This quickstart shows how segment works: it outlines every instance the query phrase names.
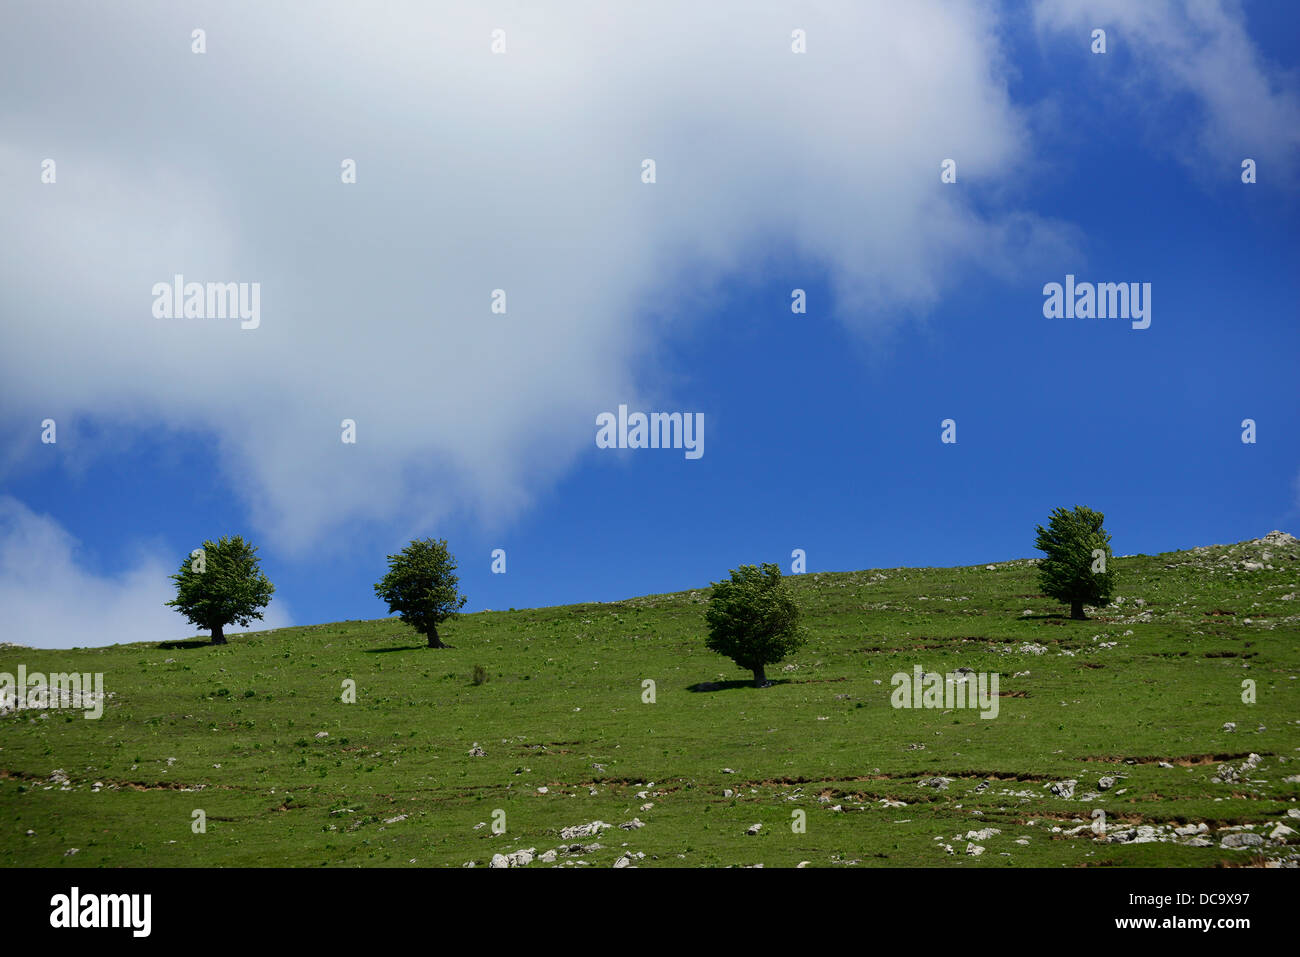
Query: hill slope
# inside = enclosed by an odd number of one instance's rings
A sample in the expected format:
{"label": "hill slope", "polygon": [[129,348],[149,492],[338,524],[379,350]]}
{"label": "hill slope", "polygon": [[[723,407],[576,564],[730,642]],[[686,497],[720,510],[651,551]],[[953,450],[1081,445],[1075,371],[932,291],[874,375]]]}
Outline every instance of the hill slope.
{"label": "hill slope", "polygon": [[[610,603],[467,615],[444,629],[451,649],[430,650],[395,620],[337,623],[236,636],[223,648],[196,641],[57,651],[0,646],[0,672],[103,672],[107,698],[100,721],[73,711],[19,711],[0,716],[0,863],[7,865],[487,865],[495,855],[528,849],[568,866],[611,866],[627,853],[636,865],[921,866],[1295,864],[1300,812],[1300,545],[1279,532],[1254,542],[1116,559],[1120,600],[1081,623],[1038,595],[1031,560],[970,567],[807,574],[789,579],[806,613],[811,642],[761,689],[702,645],[704,589]],[[891,708],[891,675],[923,671],[999,673],[998,717],[969,710]],[[562,829],[599,820],[615,827],[562,837]],[[1255,681],[1256,704],[1243,703],[1244,679]],[[1104,836],[1091,830],[1097,808],[1106,812]],[[206,814],[206,834],[192,831],[195,810]],[[356,682],[356,703],[340,700],[348,680]],[[504,812],[505,834],[493,833],[494,811]],[[655,681],[655,703],[642,700],[646,679]],[[488,681],[472,684],[474,665],[483,665]]]}

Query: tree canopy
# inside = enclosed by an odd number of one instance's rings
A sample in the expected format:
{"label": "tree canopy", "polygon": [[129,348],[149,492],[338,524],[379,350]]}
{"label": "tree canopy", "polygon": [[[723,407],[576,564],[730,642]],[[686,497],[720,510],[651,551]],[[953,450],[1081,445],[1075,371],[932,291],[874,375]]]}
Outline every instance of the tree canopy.
{"label": "tree canopy", "polygon": [[275,588],[260,568],[256,548],[238,536],[221,538],[218,542],[206,541],[183,561],[178,572],[170,577],[177,585],[177,597],[165,604],[174,607],[196,626],[211,631],[213,644],[225,644],[224,627],[233,624],[244,626],[263,618],[262,610],[270,601]]}
{"label": "tree canopy", "polygon": [[1039,564],[1040,588],[1045,595],[1070,605],[1072,619],[1085,619],[1083,605],[1101,606],[1109,603],[1115,583],[1109,535],[1103,528],[1104,515],[1085,506],[1076,506],[1072,511],[1061,506],[1052,512],[1047,527],[1037,526],[1036,547],[1047,555]]}
{"label": "tree canopy", "polygon": [[428,639],[428,648],[446,648],[438,634],[438,624],[455,616],[467,601],[466,595],[460,594],[456,560],[450,553],[445,539],[427,539],[411,541],[400,553],[388,556],[389,571],[374,587],[377,595],[389,605],[390,613],[397,613],[402,620]]}
{"label": "tree canopy", "polygon": [[709,629],[708,648],[731,659],[740,667],[753,672],[756,686],[766,685],[765,666],[779,662],[803,645],[805,638],[799,623],[800,612],[776,564],[766,563],[760,567],[745,565],[731,571],[729,580],[714,583],[705,616]]}

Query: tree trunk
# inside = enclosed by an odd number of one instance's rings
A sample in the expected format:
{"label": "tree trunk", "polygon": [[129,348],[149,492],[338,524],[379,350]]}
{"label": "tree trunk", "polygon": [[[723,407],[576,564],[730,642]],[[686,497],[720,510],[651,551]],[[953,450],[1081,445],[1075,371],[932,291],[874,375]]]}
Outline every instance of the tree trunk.
{"label": "tree trunk", "polygon": [[1083,608],[1083,603],[1081,600],[1072,601],[1071,612],[1071,618],[1077,620],[1086,620]]}
{"label": "tree trunk", "polygon": [[762,687],[766,685],[765,668],[761,665],[753,669],[755,684],[758,687]]}
{"label": "tree trunk", "polygon": [[219,624],[212,627],[212,631],[211,644],[227,644],[227,641],[224,635],[223,626]]}
{"label": "tree trunk", "polygon": [[431,627],[427,637],[428,641],[427,647],[432,648],[443,648],[447,647],[439,638],[436,625]]}

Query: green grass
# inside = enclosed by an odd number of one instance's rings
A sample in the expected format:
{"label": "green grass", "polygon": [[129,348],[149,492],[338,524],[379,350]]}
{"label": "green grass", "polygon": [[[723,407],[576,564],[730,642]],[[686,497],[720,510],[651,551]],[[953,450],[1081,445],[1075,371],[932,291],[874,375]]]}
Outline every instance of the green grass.
{"label": "green grass", "polygon": [[[0,864],[47,866],[460,866],[519,849],[600,843],[601,849],[557,861],[607,868],[627,850],[640,866],[1060,866],[1205,866],[1296,861],[1297,847],[1266,836],[1299,805],[1300,785],[1283,780],[1300,772],[1300,597],[1300,547],[1257,543],[1115,560],[1122,601],[1079,623],[1037,593],[1036,570],[1025,560],[986,566],[809,574],[788,579],[805,611],[810,643],[784,666],[769,667],[770,688],[744,686],[748,675],[704,648],[703,590],[610,603],[466,615],[442,629],[451,649],[431,650],[396,620],[337,623],[234,636],[225,648],[197,641],[61,651],[0,647],[0,671],[103,672],[109,698],[100,721],[73,711],[21,712],[0,718]],[[892,709],[890,677],[915,665],[945,673],[962,666],[1001,674],[1000,712]],[[1136,825],[1208,824],[1210,845],[1102,840],[1085,827],[1094,808],[1105,809],[1111,833]],[[1224,828],[1243,825],[1266,838],[1248,851],[1223,848]],[[1261,762],[1231,785],[1212,781],[1221,761],[1238,765],[1253,751]],[[593,838],[562,841],[559,829],[596,820],[617,825]],[[966,831],[997,827],[979,857],[966,854]],[[1076,779],[1073,799],[1052,796],[1048,784]],[[1257,704],[1242,703],[1242,680],[1257,683]],[[917,783],[938,775],[953,779],[945,791]],[[206,834],[190,829],[194,809],[206,812]],[[656,682],[657,702],[642,703],[644,679]],[[346,679],[356,682],[356,704],[340,701]],[[491,832],[495,809],[505,811],[506,833]],[[795,810],[806,812],[806,833],[791,830]],[[1243,570],[1267,551],[1272,569]],[[1097,791],[1102,775],[1122,775],[1113,789]],[[644,828],[617,829],[636,816]]]}

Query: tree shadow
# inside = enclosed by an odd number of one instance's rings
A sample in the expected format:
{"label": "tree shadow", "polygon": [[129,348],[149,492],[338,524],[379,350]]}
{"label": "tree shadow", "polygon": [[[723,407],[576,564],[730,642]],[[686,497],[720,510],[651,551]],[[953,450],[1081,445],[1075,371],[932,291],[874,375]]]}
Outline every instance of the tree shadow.
{"label": "tree shadow", "polygon": [[159,643],[157,647],[161,650],[186,650],[213,647],[212,643],[210,639],[192,639],[190,640],[172,641]]}
{"label": "tree shadow", "polygon": [[392,646],[380,648],[363,649],[364,653],[385,653],[426,649],[428,644],[417,644],[415,645],[410,645]]}
{"label": "tree shadow", "polygon": [[[688,686],[686,690],[696,693],[702,693],[731,690],[743,688],[756,689],[757,687],[752,679],[748,679],[705,682],[701,682]],[[773,687],[790,683],[790,679],[769,679],[766,687]]]}

